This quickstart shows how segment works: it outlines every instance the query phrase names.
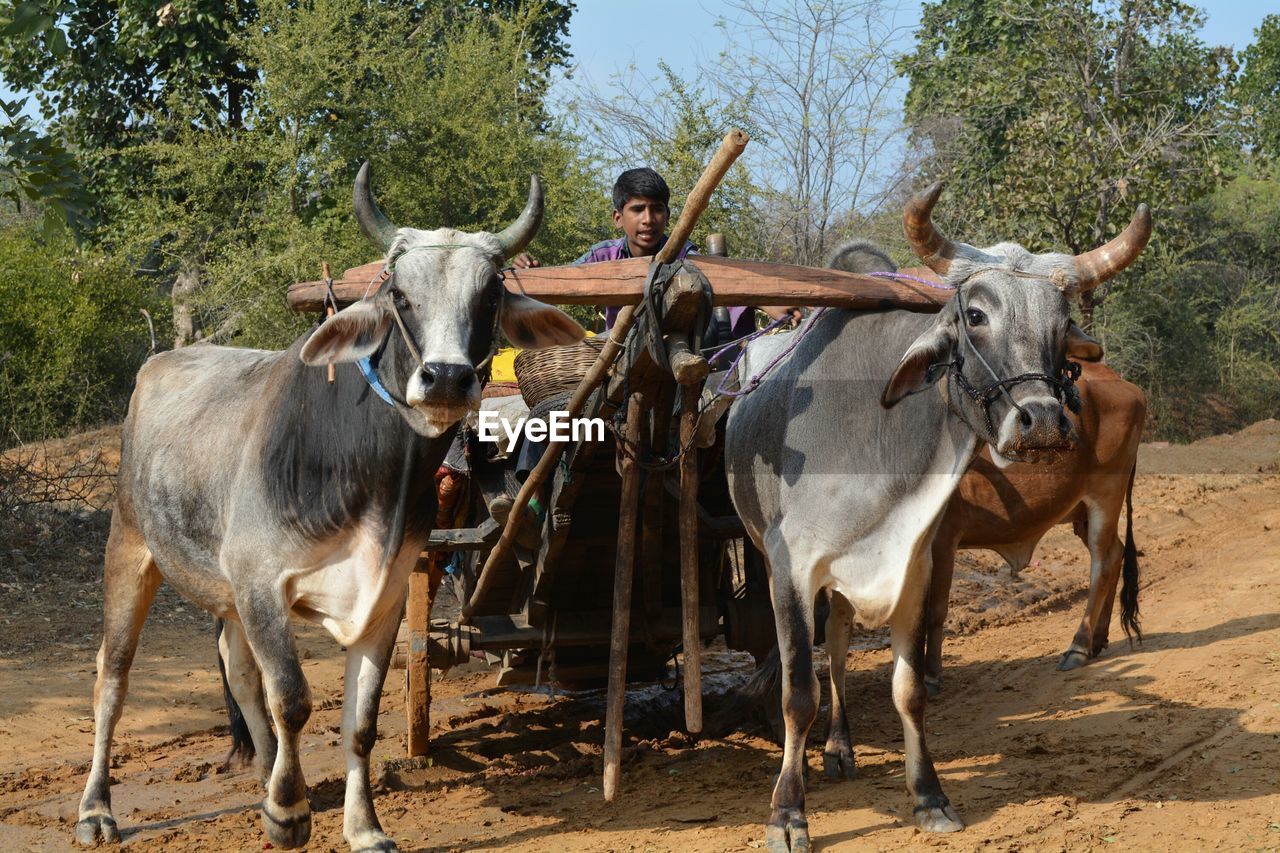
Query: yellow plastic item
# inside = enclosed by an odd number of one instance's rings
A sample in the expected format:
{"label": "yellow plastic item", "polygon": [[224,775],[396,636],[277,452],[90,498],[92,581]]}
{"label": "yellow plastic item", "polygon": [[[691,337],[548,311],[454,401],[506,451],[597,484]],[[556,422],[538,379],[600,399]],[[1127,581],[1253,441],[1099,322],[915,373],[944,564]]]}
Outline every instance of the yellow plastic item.
{"label": "yellow plastic item", "polygon": [[[522,350],[514,347],[505,347],[498,350],[493,359],[490,382],[513,383],[517,381],[514,370],[514,357]],[[587,337],[595,337],[595,332],[587,331]]]}

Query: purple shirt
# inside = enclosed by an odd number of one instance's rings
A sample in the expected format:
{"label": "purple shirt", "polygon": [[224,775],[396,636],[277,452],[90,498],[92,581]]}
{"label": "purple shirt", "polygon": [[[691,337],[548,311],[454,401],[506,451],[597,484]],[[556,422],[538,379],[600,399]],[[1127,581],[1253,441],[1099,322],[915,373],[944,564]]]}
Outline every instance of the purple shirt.
{"label": "purple shirt", "polygon": [[[575,261],[575,265],[612,261],[631,257],[627,236],[619,238],[603,241],[594,245]],[[735,338],[747,335],[755,330],[755,322],[754,309],[743,306],[728,308],[732,326],[732,331]],[[605,328],[609,329],[613,327],[620,309],[618,306],[608,306],[605,310]],[[696,245],[687,241],[677,258],[683,258],[690,253],[697,254]],[[658,247],[660,250],[667,240],[667,236],[663,235]]]}

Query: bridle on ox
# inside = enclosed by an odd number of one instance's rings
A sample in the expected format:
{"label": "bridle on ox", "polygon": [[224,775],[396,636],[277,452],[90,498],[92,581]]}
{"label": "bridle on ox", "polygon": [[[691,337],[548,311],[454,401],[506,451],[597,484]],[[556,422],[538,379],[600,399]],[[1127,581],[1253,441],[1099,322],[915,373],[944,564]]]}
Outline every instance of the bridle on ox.
{"label": "bridle on ox", "polygon": [[[996,270],[1006,274],[1043,281],[1059,286],[1056,278],[997,267],[984,267],[971,273],[955,285],[958,308],[961,345],[952,360],[931,365],[926,369],[926,381],[931,383],[939,369],[947,370],[957,385],[982,411],[989,439],[998,437],[992,421],[990,406],[1002,394],[1014,409],[1023,415],[1028,415],[1013,397],[1009,389],[1026,382],[1044,382],[1052,388],[1058,401],[1075,414],[1080,414],[1081,400],[1076,383],[1083,368],[1076,362],[1065,360],[1059,376],[1036,372],[1026,373],[1002,380],[978,350],[970,338],[965,320],[965,305],[963,284],[975,275]],[[974,386],[964,374],[965,358],[962,351],[966,345],[991,378],[991,382],[980,388]]]}
{"label": "bridle on ox", "polygon": [[[380,289],[373,300],[386,299],[392,317],[416,369],[427,370],[421,351],[403,318],[400,308],[392,296],[381,288],[389,282],[394,283],[396,260],[411,251],[442,248],[475,248],[462,244],[433,244],[410,247],[386,263],[381,271],[370,283],[370,288],[376,283]],[[389,329],[377,350],[368,358],[359,360],[358,366],[367,381],[378,396],[388,403],[411,407],[407,401],[390,390],[380,379],[377,370],[390,337]],[[503,300],[500,292],[491,331],[489,352],[481,361],[473,366],[477,379],[482,385],[488,381],[488,373],[499,347]],[[499,287],[505,288],[505,268],[498,270]]]}

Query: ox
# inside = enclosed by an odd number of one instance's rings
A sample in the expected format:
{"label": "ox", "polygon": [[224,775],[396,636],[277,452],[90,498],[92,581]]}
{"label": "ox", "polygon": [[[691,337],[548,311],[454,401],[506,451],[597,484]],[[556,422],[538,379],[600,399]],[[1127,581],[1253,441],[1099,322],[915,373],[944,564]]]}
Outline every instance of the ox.
{"label": "ox", "polygon": [[[1109,244],[1077,257],[1059,254],[1035,255],[1010,242],[980,249],[944,238],[929,218],[942,186],[934,185],[907,204],[903,228],[915,252],[957,292],[937,316],[898,311],[828,311],[820,316],[777,370],[729,411],[725,459],[732,499],[750,537],[767,559],[781,660],[785,733],[783,765],[774,789],[766,836],[771,851],[809,851],[810,843],[804,808],[805,739],[817,712],[819,691],[811,657],[815,596],[828,589],[832,604],[825,641],[831,662],[833,716],[845,719],[844,661],[852,622],[890,626],[894,667],[892,695],[904,728],[906,778],[918,824],[926,831],[957,831],[964,826],[942,790],[924,740],[924,650],[933,535],[952,494],[984,441],[1001,461],[1038,461],[1070,447],[1074,436],[1062,402],[1073,397],[1064,359],[1071,327],[1069,298],[1096,286],[1132,262],[1150,235],[1150,213],[1143,204],[1126,230]],[[846,724],[835,728],[823,751],[830,767],[854,770]]]}
{"label": "ox", "polygon": [[[542,217],[542,189],[535,175],[525,210],[500,234],[398,228],[375,206],[366,162],[354,182],[355,213],[364,233],[385,252],[389,272],[373,297],[340,311],[282,353],[199,345],[153,357],[141,369],[122,432],[122,457],[104,571],[104,637],[97,659],[94,754],[75,830],[81,844],[120,840],[109,794],[110,749],[141,627],[161,579],[226,623],[218,644],[231,695],[243,713],[259,757],[272,761],[261,813],[267,837],[277,847],[297,847],[308,841],[312,822],[298,752],[299,733],[311,713],[311,698],[287,620],[291,614],[322,624],[347,649],[341,730],[347,770],[343,833],[353,850],[395,850],[374,813],[368,771],[382,686],[405,601],[407,581],[436,517],[434,476],[460,419],[481,399],[476,367],[492,352],[499,327],[516,346],[535,348],[576,342],[585,332],[561,311],[504,289],[500,264],[528,244]],[[338,364],[336,383],[329,384],[318,365]],[[374,396],[374,378],[391,403]],[[370,381],[351,362],[363,359]]]}
{"label": "ox", "polygon": [[[986,548],[1000,553],[1015,574],[1028,564],[1039,540],[1053,525],[1069,521],[1090,552],[1090,588],[1081,624],[1058,664],[1060,670],[1076,669],[1106,649],[1118,580],[1123,576],[1120,623],[1127,637],[1142,637],[1138,617],[1138,563],[1132,528],[1132,485],[1139,443],[1146,416],[1146,401],[1143,392],[1101,363],[1102,346],[1075,327],[1068,338],[1067,357],[1083,365],[1077,384],[1081,405],[1080,414],[1069,413],[1076,431],[1076,450],[1044,465],[996,465],[986,451],[975,460],[954,493],[934,538],[924,680],[931,696],[941,689],[941,647],[957,548]],[[873,245],[856,240],[834,251],[827,265],[850,272],[897,271],[892,261]],[[1117,534],[1120,514],[1127,502],[1129,523],[1123,546]]]}
{"label": "ox", "polygon": [[[1082,374],[1077,381],[1082,405],[1079,415],[1072,415],[1077,437],[1076,450],[1047,465],[1033,466],[1017,463],[1001,468],[986,454],[979,456],[961,481],[938,528],[932,548],[933,570],[928,619],[925,681],[931,695],[941,689],[941,647],[957,548],[982,548],[997,551],[1015,573],[1027,565],[1040,539],[1055,523],[1070,522],[1090,553],[1089,589],[1082,621],[1056,667],[1068,671],[1086,663],[1106,649],[1118,581],[1123,577],[1121,596],[1121,625],[1127,637],[1141,639],[1138,611],[1138,562],[1132,527],[1132,488],[1138,448],[1146,414],[1146,400],[1142,391],[1099,362],[1082,361]],[[1119,516],[1127,504],[1127,533],[1123,546],[1118,536]],[[1086,359],[1092,355],[1086,351],[1068,355]]]}

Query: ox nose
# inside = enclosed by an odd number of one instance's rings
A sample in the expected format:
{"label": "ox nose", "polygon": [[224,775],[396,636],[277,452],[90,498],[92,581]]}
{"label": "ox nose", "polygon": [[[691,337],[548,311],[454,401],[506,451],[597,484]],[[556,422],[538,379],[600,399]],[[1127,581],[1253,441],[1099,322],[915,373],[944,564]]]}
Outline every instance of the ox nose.
{"label": "ox nose", "polygon": [[1011,412],[1001,432],[998,450],[1002,455],[1016,456],[1030,451],[1071,449],[1075,443],[1074,429],[1061,403],[1053,398],[1043,397],[1020,401],[1019,408]]}
{"label": "ox nose", "polygon": [[477,381],[474,368],[470,365],[451,363],[422,364],[420,372],[424,400],[444,402],[464,401],[468,398]]}

